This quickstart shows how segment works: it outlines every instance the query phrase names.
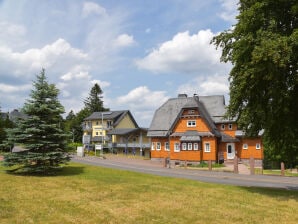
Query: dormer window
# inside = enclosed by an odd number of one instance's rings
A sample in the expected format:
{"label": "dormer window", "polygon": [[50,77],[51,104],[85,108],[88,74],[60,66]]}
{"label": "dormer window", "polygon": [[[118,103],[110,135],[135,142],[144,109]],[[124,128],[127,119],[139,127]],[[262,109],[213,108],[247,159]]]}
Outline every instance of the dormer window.
{"label": "dormer window", "polygon": [[196,121],[194,120],[188,120],[187,123],[187,127],[196,127]]}

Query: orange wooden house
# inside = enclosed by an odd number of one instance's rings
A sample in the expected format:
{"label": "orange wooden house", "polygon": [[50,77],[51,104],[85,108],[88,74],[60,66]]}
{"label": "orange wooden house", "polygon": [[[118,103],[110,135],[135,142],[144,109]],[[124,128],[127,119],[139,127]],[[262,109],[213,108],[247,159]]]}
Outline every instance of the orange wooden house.
{"label": "orange wooden house", "polygon": [[171,163],[178,163],[184,161],[196,163],[210,160],[214,162],[222,162],[233,159],[236,155],[244,162],[248,162],[251,157],[261,164],[263,157],[263,147],[261,137],[251,138],[245,137],[244,132],[238,129],[237,124],[235,120],[228,120],[223,117],[226,111],[224,96],[197,96],[189,97],[185,94],[179,94],[177,98],[173,98],[164,103],[161,107],[156,110],[147,135],[151,138],[151,160],[163,160],[166,158],[170,158]]}

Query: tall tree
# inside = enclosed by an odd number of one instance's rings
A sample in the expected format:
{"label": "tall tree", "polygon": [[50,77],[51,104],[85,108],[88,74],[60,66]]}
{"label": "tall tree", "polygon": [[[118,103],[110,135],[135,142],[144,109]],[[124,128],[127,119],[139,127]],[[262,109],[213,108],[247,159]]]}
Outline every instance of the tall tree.
{"label": "tall tree", "polygon": [[102,111],[106,111],[109,109],[104,108],[103,105],[102,96],[103,92],[98,84],[96,83],[92,88],[89,94],[89,95],[85,101],[84,99],[85,108],[90,111],[90,114],[94,112]]}
{"label": "tall tree", "polygon": [[241,128],[245,130],[248,135],[256,135],[260,130],[264,129],[264,137],[266,145],[276,154],[280,155],[279,159],[291,163],[297,163],[298,159],[298,118],[297,120],[298,109],[297,103],[298,95],[298,4],[297,0],[240,0],[239,5],[238,23],[232,28],[221,33],[213,39],[213,43],[218,47],[222,47],[222,55],[221,60],[225,62],[231,62],[233,67],[230,73],[230,103],[228,107],[227,115],[231,117],[236,117]]}
{"label": "tall tree", "polygon": [[65,144],[66,135],[61,128],[61,114],[64,113],[64,109],[58,99],[59,90],[53,84],[48,84],[45,74],[44,68],[37,77],[36,81],[33,84],[34,88],[31,92],[31,99],[27,100],[23,108],[24,113],[28,115],[28,119],[22,119],[18,121],[15,128],[11,129],[8,133],[9,136],[8,141],[22,144],[27,150],[21,152],[8,154],[4,158],[4,165],[9,166],[19,165],[15,171],[28,172],[32,173],[37,172],[47,173],[51,172],[69,160],[69,156],[63,151]]}

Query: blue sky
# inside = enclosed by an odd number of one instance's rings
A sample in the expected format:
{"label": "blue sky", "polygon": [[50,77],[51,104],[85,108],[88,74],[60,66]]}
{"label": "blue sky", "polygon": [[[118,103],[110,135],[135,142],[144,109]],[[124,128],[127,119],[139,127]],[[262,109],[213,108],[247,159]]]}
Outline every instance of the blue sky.
{"label": "blue sky", "polygon": [[29,96],[33,81],[42,68],[46,68],[46,74],[50,83],[54,83],[60,91],[59,100],[65,108],[66,114],[72,109],[75,113],[84,107],[83,100],[87,98],[91,88],[96,82],[100,85],[103,91],[104,106],[114,110],[130,110],[140,126],[149,127],[154,111],[168,99],[176,97],[178,93],[205,95],[221,94],[226,96],[227,101],[229,92],[228,75],[232,65],[220,63],[221,50],[209,44],[212,37],[220,32],[230,28],[236,23],[235,17],[237,13],[237,0],[149,0],[103,0],[99,1],[65,0],[0,0],[0,105],[3,112],[11,111],[16,108],[21,108]]}

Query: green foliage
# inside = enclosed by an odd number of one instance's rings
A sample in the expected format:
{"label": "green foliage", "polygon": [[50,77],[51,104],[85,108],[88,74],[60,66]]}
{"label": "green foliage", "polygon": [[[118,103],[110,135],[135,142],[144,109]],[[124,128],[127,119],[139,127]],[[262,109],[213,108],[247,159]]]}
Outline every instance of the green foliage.
{"label": "green foliage", "polygon": [[6,130],[13,127],[13,122],[9,120],[8,113],[5,118],[0,117],[0,150],[3,151],[9,151],[12,146],[12,144],[9,144],[5,141],[7,141],[7,134]]}
{"label": "green foliage", "polygon": [[221,60],[225,62],[231,62],[233,67],[230,73],[230,103],[227,114],[228,117],[236,117],[239,125],[249,136],[256,136],[260,130],[264,130],[264,137],[266,149],[270,150],[272,155],[277,155],[275,156],[287,163],[293,164],[298,163],[298,118],[297,120],[298,109],[297,103],[298,95],[298,2],[294,0],[241,0],[239,4],[239,11],[238,22],[233,28],[223,32],[213,39],[213,43],[218,47],[222,47],[222,55]]}
{"label": "green foliage", "polygon": [[90,92],[89,97],[84,101],[85,107],[86,109],[90,111],[90,114],[94,112],[104,111],[108,111],[108,109],[104,108],[103,105],[103,101],[101,100],[103,92],[98,84],[96,83],[92,88]]}
{"label": "green foliage", "polygon": [[31,92],[31,98],[25,104],[23,110],[28,117],[27,119],[21,119],[17,121],[15,128],[8,130],[8,137],[7,142],[11,142],[23,144],[27,151],[19,153],[15,153],[7,154],[4,158],[4,165],[9,166],[18,165],[18,171],[34,173],[35,172],[39,173],[40,172],[47,173],[52,172],[53,168],[67,162],[70,158],[61,149],[65,149],[65,140],[67,136],[64,132],[61,127],[62,118],[61,115],[65,110],[58,100],[58,90],[54,85],[47,82],[44,69],[43,69],[37,79],[33,84],[34,88]]}
{"label": "green foliage", "polygon": [[82,138],[83,134],[82,125],[85,118],[89,116],[94,112],[105,111],[109,111],[109,108],[107,108],[103,107],[102,95],[103,93],[99,85],[96,83],[92,88],[90,91],[89,96],[84,101],[85,107],[76,114],[75,115],[73,111],[70,111],[65,120],[65,131],[69,133],[71,133],[71,142],[82,142]]}

